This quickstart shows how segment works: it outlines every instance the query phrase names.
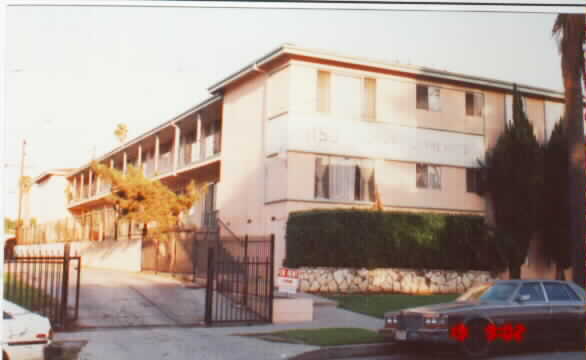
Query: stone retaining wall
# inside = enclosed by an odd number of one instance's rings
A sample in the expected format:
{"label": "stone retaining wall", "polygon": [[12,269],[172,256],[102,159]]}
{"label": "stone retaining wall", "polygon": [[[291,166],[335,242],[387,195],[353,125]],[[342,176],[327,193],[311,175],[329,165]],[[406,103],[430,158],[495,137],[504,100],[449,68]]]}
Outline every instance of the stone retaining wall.
{"label": "stone retaining wall", "polygon": [[305,268],[299,268],[300,274],[300,291],[305,292],[336,293],[393,293],[416,294],[436,294],[461,293],[474,285],[496,279],[489,272],[477,271],[462,272],[439,270],[418,270],[385,268],[373,269],[315,268]]}

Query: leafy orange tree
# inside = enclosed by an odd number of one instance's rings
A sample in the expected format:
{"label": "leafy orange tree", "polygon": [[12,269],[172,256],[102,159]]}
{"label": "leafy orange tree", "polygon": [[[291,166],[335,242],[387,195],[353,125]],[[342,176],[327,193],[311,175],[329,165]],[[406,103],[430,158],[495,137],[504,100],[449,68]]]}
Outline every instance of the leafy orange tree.
{"label": "leafy orange tree", "polygon": [[183,194],[177,194],[159,181],[147,179],[140,168],[129,165],[125,174],[118,170],[94,161],[91,166],[97,175],[112,185],[112,193],[106,197],[106,201],[113,206],[117,214],[116,222],[123,221],[143,225],[143,235],[155,235],[160,239],[167,239],[167,233],[178,226],[180,221],[180,215],[188,210],[206,194],[209,184],[191,181]]}

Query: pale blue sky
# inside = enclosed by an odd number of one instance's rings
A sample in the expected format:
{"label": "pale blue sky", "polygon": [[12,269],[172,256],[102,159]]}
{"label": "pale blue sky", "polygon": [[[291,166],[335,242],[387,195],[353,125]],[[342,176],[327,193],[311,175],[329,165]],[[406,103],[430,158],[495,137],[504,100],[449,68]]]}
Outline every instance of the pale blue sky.
{"label": "pale blue sky", "polygon": [[[19,165],[20,144],[24,136],[28,141],[27,175],[35,176],[49,168],[78,167],[90,160],[95,145],[98,156],[112,149],[116,144],[113,132],[117,123],[123,122],[129,125],[129,138],[139,135],[189,108],[207,97],[207,87],[283,43],[288,42],[304,47],[328,50],[348,55],[408,63],[561,90],[562,86],[558,51],[550,33],[556,15],[521,14],[367,11],[164,8],[78,7],[9,7],[7,11],[6,138],[5,163]],[[16,217],[17,167],[7,167],[5,173],[5,212],[7,216]]]}

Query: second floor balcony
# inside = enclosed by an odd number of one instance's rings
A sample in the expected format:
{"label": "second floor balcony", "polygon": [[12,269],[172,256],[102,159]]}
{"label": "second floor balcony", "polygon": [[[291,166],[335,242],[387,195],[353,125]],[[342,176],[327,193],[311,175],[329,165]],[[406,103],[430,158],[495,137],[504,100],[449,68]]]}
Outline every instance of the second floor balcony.
{"label": "second floor balcony", "polygon": [[[145,136],[129,143],[97,161],[125,173],[130,165],[141,167],[146,178],[159,179],[183,170],[188,170],[196,167],[201,163],[204,167],[210,159],[215,159],[221,152],[221,137],[222,129],[221,110],[222,102],[218,98],[206,105],[199,111],[187,113],[173,122],[168,123]],[[103,179],[98,179],[89,166],[69,178],[72,189],[70,207],[103,197],[111,191],[111,186]]]}

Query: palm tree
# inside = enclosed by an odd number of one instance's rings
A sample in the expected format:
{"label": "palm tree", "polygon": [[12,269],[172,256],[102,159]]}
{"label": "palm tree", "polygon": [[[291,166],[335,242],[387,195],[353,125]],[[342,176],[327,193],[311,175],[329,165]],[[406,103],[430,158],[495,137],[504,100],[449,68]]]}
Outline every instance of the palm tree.
{"label": "palm tree", "polygon": [[574,245],[572,249],[568,249],[572,252],[573,262],[573,281],[584,288],[584,239],[586,231],[585,220],[585,201],[584,197],[585,181],[584,146],[583,101],[581,77],[584,73],[584,56],[583,45],[585,41],[585,16],[581,14],[559,14],[552,29],[552,34],[557,38],[561,59],[561,65],[565,94],[565,107],[564,126],[568,136],[569,156],[569,179],[568,188],[570,201],[569,228],[570,243]]}
{"label": "palm tree", "polygon": [[128,132],[128,128],[126,124],[118,124],[114,134],[118,139],[121,142],[119,143],[123,143],[125,140],[127,136]]}

